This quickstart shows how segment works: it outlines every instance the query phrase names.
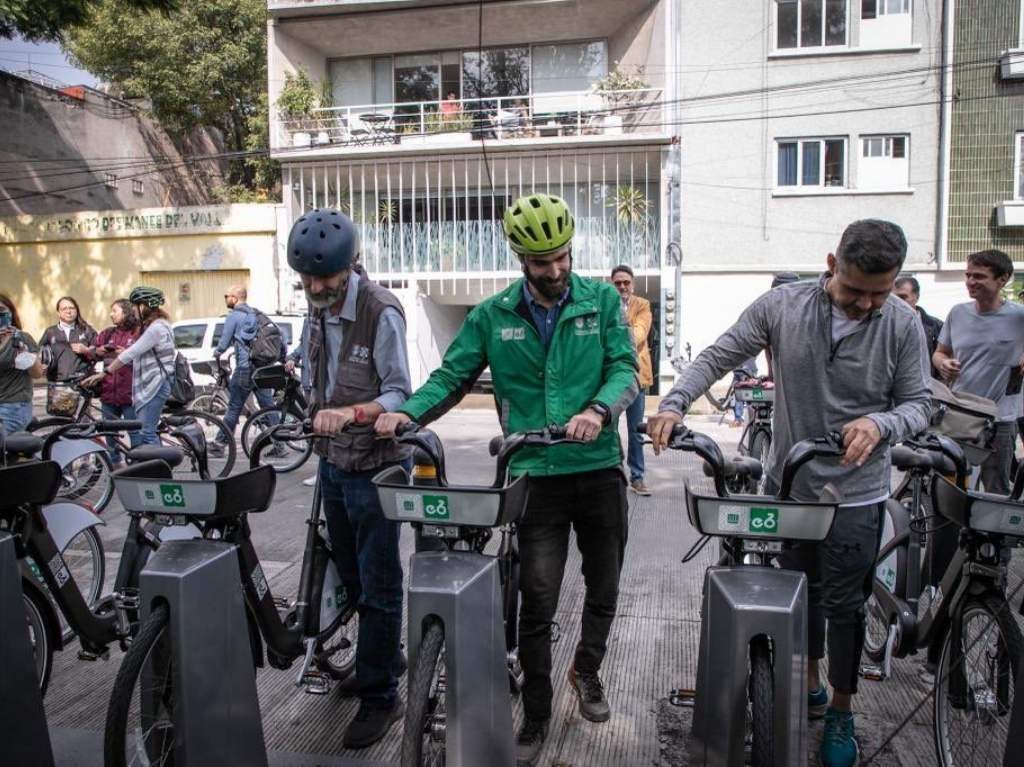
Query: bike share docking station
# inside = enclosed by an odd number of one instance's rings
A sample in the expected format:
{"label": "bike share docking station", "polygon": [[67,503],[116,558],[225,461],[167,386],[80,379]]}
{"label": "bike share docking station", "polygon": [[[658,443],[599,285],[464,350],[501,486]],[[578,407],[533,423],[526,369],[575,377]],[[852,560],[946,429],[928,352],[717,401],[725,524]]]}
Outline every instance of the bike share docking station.
{"label": "bike share docking station", "polygon": [[[227,764],[268,765],[257,692],[243,593],[239,583],[239,561],[236,546],[216,540],[168,540],[152,555],[140,575],[140,618],[145,621],[159,602],[168,604],[171,683],[176,701],[171,717],[174,728],[174,763],[186,767],[222,767]],[[114,485],[125,510],[154,514],[165,524],[185,524],[215,515],[222,499],[218,481],[122,479]],[[151,668],[143,672],[143,678],[153,673]]]}
{"label": "bike share docking station", "polygon": [[0,742],[4,743],[4,764],[10,767],[51,767],[54,761],[26,618],[25,607],[22,596],[21,577],[13,537],[5,532],[0,532]]}

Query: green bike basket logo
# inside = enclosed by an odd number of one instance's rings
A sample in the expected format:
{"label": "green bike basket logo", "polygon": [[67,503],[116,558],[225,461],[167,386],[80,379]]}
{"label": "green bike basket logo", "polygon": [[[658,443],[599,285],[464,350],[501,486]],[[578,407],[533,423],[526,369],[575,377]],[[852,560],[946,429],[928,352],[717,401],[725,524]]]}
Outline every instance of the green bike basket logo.
{"label": "green bike basket logo", "polygon": [[182,485],[177,484],[160,484],[161,499],[165,507],[185,507],[185,502]]}
{"label": "green bike basket logo", "polygon": [[447,520],[450,518],[450,510],[448,497],[443,495],[423,495],[424,511],[424,515],[426,519]]}
{"label": "green bike basket logo", "polygon": [[777,508],[767,508],[751,507],[748,528],[749,532],[758,533],[774,534],[778,532],[778,526],[779,512]]}

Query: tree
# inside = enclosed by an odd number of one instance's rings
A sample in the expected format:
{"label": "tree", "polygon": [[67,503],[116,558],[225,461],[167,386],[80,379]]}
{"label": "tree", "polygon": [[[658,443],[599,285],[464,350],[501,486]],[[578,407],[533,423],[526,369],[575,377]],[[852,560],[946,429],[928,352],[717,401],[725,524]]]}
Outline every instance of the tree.
{"label": "tree", "polygon": [[[148,98],[155,118],[168,130],[182,132],[197,127],[218,127],[229,151],[245,151],[266,146],[267,137],[253,137],[252,132],[268,130],[266,95],[266,0],[189,0],[168,14],[132,11],[132,0],[98,0],[87,21],[67,34],[67,48],[77,62],[97,76],[121,86],[127,96]],[[229,184],[252,186],[258,173],[265,182],[267,168],[238,158],[230,163]]]}
{"label": "tree", "polygon": [[[96,0],[0,0],[0,38],[8,39],[18,35],[30,41],[61,41],[66,30],[85,21],[91,8],[96,4]],[[126,5],[136,10],[155,10],[170,11],[176,4],[176,0],[127,0]]]}

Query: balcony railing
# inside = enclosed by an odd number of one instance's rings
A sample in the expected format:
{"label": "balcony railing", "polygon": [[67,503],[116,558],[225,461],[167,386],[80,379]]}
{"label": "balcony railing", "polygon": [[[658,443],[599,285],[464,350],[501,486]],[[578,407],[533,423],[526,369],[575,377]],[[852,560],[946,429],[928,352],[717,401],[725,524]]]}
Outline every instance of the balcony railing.
{"label": "balcony railing", "polygon": [[450,147],[481,140],[544,139],[561,136],[600,136],[661,132],[661,89],[637,89],[613,91],[573,91],[520,96],[374,104],[317,109],[307,118],[276,121],[276,148],[282,150],[293,148],[366,147],[397,145],[424,147]]}

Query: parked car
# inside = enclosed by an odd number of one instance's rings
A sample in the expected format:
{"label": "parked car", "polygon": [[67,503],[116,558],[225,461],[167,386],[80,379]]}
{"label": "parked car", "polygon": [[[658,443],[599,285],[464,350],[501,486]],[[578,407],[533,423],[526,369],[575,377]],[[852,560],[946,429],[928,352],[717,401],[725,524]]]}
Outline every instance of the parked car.
{"label": "parked car", "polygon": [[[213,357],[213,352],[222,335],[226,315],[216,317],[209,317],[179,321],[172,324],[176,348],[191,362],[210,361]],[[299,314],[267,314],[268,318],[279,327],[287,346],[287,352],[291,353],[300,340],[304,316]],[[197,373],[193,368],[193,379],[197,387],[207,387],[215,383],[212,377]],[[230,346],[224,356],[226,360],[234,352]]]}

